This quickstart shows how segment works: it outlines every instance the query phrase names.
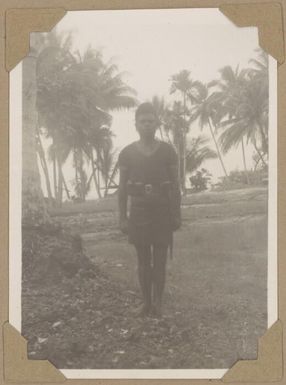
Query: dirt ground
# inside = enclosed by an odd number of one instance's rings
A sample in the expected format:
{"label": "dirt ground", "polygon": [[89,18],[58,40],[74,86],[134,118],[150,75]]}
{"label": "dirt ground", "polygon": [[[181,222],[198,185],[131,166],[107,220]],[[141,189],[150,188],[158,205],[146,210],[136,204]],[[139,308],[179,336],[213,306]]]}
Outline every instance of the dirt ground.
{"label": "dirt ground", "polygon": [[[69,250],[60,242],[51,253],[52,238],[39,239],[34,252],[33,271],[28,270],[23,276],[22,302],[23,306],[23,334],[28,340],[29,357],[35,359],[48,359],[61,368],[227,368],[239,359],[256,359],[258,337],[265,333],[267,325],[267,189],[253,189],[228,192],[195,194],[183,200],[182,211],[183,221],[182,228],[175,234],[174,255],[168,262],[166,290],[164,304],[164,315],[162,319],[134,317],[133,311],[140,302],[140,295],[137,281],[136,258],[133,248],[117,228],[116,198],[109,198],[99,203],[87,203],[77,208],[65,207],[56,218],[65,228],[80,232],[83,241],[81,255],[87,255],[88,259],[73,257],[73,261],[69,261]],[[49,258],[53,253],[53,264],[49,263],[49,270],[39,259],[45,244]],[[35,277],[37,264],[43,266]]]}

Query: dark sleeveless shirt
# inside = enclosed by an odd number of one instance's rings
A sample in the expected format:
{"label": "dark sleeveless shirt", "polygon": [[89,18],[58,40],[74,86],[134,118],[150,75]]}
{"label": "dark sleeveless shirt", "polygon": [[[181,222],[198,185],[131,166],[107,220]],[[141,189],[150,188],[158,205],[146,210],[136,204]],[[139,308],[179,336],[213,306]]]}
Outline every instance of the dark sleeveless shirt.
{"label": "dark sleeveless shirt", "polygon": [[[172,235],[170,209],[170,203],[165,194],[160,194],[153,199],[146,196],[131,196],[131,200],[129,220],[130,227],[129,230],[129,241],[136,244],[143,243],[156,243],[169,244]],[[172,146],[167,143],[160,141],[157,149],[149,155],[145,155],[138,147],[136,141],[125,147],[121,152],[118,159],[119,167],[127,171],[128,179],[131,183],[139,183],[155,185],[159,185],[164,182],[170,181],[170,168],[177,165],[177,155]]]}
{"label": "dark sleeveless shirt", "polygon": [[[138,147],[136,142],[134,142],[123,149],[119,156],[119,167],[127,169],[128,176],[128,180],[133,183],[139,183],[157,185],[170,180],[170,168],[177,165],[177,156],[175,151],[172,146],[165,142],[159,141],[158,147],[154,152],[149,155],[145,155]],[[138,199],[134,200],[138,202]]]}

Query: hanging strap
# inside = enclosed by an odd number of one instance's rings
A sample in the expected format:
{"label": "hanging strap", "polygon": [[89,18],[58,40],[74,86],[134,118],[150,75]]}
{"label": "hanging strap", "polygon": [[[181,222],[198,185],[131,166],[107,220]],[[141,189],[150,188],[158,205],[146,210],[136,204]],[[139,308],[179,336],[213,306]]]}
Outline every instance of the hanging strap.
{"label": "hanging strap", "polygon": [[169,251],[170,259],[173,260],[173,235],[172,235],[169,245]]}

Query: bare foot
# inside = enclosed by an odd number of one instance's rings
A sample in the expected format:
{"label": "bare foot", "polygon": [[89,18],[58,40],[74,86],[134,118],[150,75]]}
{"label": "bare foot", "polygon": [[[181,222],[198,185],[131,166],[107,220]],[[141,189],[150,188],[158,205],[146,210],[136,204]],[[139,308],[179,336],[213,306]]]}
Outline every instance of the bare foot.
{"label": "bare foot", "polygon": [[140,317],[144,317],[148,315],[149,315],[150,311],[150,306],[147,305],[143,303],[143,304],[138,307],[134,312],[135,316]]}
{"label": "bare foot", "polygon": [[161,305],[155,304],[152,307],[151,311],[152,315],[156,318],[161,318],[162,316],[162,309]]}

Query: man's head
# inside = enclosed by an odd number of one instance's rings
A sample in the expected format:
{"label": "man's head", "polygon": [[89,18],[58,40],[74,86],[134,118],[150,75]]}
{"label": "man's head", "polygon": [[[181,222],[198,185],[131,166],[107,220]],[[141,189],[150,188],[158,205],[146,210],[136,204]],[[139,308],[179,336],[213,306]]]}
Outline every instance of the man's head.
{"label": "man's head", "polygon": [[135,116],[136,123],[136,128],[141,138],[150,139],[154,138],[157,127],[158,128],[159,124],[159,120],[156,111],[154,107],[151,103],[144,103],[140,105],[139,105],[136,111]]}

